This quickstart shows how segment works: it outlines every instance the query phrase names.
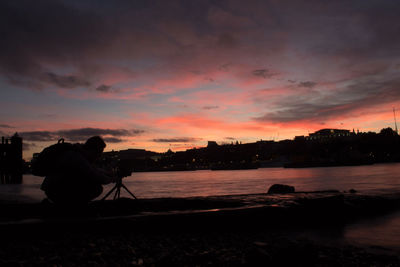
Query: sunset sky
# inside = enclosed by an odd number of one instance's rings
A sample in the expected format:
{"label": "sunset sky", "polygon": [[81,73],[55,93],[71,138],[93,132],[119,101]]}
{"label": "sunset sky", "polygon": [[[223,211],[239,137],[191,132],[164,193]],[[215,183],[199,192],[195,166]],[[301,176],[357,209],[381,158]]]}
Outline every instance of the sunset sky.
{"label": "sunset sky", "polygon": [[108,145],[105,150],[135,148],[164,152],[170,148],[174,151],[195,147],[206,146],[208,139],[220,143],[236,141],[247,142],[288,139],[324,128],[359,129],[363,131],[377,131],[385,127],[394,127],[393,108],[400,109],[400,0],[345,0],[341,1],[311,0],[304,1],[270,0],[225,1],[197,0],[167,0],[76,1],[40,0],[36,1],[2,0],[0,4],[0,89],[0,135],[7,136],[17,132],[24,138],[24,158],[29,159],[32,155],[62,137],[72,142],[81,142],[93,135],[103,135]]}

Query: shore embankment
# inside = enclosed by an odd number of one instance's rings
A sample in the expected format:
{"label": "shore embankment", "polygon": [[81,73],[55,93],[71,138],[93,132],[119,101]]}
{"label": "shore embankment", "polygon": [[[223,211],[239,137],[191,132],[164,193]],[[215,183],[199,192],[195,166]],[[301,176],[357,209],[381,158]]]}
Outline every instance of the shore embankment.
{"label": "shore embankment", "polygon": [[164,198],[142,199],[121,198],[116,200],[94,201],[84,206],[58,206],[45,201],[38,203],[23,203],[0,200],[2,211],[0,215],[0,223],[4,225],[11,224],[20,224],[26,222],[32,223],[36,221],[38,223],[61,222],[66,219],[72,219],[82,223],[86,221],[95,222],[118,220],[131,221],[137,223],[144,221],[148,222],[160,218],[179,222],[184,219],[195,218],[195,221],[203,218],[213,224],[226,218],[230,220],[235,217],[241,223],[246,223],[250,217],[265,224],[281,223],[296,219],[296,224],[326,221],[343,222],[361,217],[373,216],[398,209],[400,205],[400,192],[392,192],[369,194],[342,192],[334,190],[328,191],[300,192],[284,194],[256,194],[177,198]]}
{"label": "shore embankment", "polygon": [[174,265],[184,266],[205,265],[253,265],[262,264],[281,265],[291,264],[313,266],[361,265],[400,266],[398,252],[384,247],[360,247],[344,242],[326,242],[327,239],[309,238],[299,234],[305,229],[323,229],[325,233],[340,232],[347,223],[379,216],[398,210],[400,205],[400,193],[374,194],[346,193],[335,191],[324,192],[303,192],[277,195],[261,194],[184,198],[142,199],[120,199],[116,201],[96,201],[85,207],[75,208],[60,208],[48,203],[1,203],[2,210],[0,222],[3,230],[0,252],[0,264],[5,265],[129,265],[161,266]]}

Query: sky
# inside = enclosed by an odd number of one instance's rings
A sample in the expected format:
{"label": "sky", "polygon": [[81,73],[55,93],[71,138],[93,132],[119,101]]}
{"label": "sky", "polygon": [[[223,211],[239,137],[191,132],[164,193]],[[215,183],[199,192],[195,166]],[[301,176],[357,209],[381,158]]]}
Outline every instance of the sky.
{"label": "sky", "polygon": [[24,139],[24,158],[30,159],[34,153],[62,138],[72,142],[84,142],[89,136],[102,135],[107,143],[106,151],[137,148],[160,152],[185,150],[189,148],[206,146],[209,139],[221,143],[290,139],[325,128],[355,129],[378,132],[381,128],[394,127],[393,108],[400,109],[400,0],[306,0],[218,0],[118,0],[114,1],[102,0],[2,0],[0,4],[0,89],[0,135],[9,136],[16,132]]}

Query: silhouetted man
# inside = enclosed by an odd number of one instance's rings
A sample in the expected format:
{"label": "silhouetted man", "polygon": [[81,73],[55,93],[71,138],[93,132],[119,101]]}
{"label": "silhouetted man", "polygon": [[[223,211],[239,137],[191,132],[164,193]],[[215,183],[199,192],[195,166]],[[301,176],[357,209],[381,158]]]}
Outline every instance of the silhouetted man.
{"label": "silhouetted man", "polygon": [[94,165],[95,161],[100,157],[106,145],[102,138],[98,136],[90,137],[83,145],[78,144],[72,149],[63,153],[56,161],[54,168],[56,172],[46,176],[41,188],[50,200],[58,204],[68,205],[81,204],[85,204],[99,196],[103,190],[102,184],[107,184],[115,181],[114,177],[103,170],[98,168]]}

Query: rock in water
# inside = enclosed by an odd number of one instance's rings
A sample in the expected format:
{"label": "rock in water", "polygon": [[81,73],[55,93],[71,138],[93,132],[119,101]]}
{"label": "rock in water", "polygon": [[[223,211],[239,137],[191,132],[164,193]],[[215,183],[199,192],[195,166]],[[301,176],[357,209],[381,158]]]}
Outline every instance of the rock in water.
{"label": "rock in water", "polygon": [[268,191],[268,194],[280,194],[289,193],[293,193],[295,192],[295,188],[296,187],[287,185],[279,184],[275,184],[271,186]]}

